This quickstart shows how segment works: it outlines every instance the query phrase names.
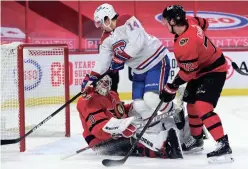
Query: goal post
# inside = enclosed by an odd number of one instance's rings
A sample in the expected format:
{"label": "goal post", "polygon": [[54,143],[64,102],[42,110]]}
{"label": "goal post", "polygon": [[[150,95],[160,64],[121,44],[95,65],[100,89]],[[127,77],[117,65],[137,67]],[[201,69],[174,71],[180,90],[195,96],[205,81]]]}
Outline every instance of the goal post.
{"label": "goal post", "polygon": [[[70,100],[69,85],[69,69],[68,46],[65,44],[26,44],[14,42],[15,43],[1,45],[1,139],[10,139],[19,138],[52,113],[64,103]],[[69,105],[61,112],[48,121],[36,131],[31,136],[63,136],[70,137],[70,107]],[[26,150],[26,143],[24,138],[20,143],[20,151],[22,152]]]}

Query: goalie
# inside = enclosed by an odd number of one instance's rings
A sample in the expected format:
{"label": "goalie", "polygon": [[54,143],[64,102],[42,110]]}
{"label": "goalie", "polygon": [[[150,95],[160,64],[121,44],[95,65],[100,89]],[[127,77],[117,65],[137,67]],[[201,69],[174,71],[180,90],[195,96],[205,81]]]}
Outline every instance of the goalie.
{"label": "goalie", "polygon": [[[80,98],[77,103],[77,109],[80,115],[81,122],[84,129],[83,136],[88,145],[95,147],[92,149],[101,154],[116,155],[124,155],[130,148],[132,144],[131,142],[142,129],[136,127],[144,121],[138,120],[134,116],[130,116],[130,112],[132,112],[132,104],[124,104],[120,100],[117,93],[110,91],[111,85],[111,78],[107,75],[97,82],[95,87],[88,87],[86,90],[87,94]],[[171,123],[165,122],[166,126],[161,124],[163,122],[157,122],[145,132],[132,155],[139,156],[167,158],[182,158],[182,155],[180,143],[176,133],[176,130],[167,126]],[[103,142],[106,141],[106,144],[99,146],[93,146]]]}

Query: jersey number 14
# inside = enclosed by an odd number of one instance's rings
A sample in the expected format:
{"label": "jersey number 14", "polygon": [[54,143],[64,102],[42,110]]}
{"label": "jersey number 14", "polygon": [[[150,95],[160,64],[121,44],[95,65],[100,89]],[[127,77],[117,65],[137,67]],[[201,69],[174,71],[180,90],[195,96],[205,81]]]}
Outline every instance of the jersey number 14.
{"label": "jersey number 14", "polygon": [[133,29],[138,28],[140,27],[138,23],[134,20],[133,23],[128,23],[129,26],[131,30],[135,30]]}

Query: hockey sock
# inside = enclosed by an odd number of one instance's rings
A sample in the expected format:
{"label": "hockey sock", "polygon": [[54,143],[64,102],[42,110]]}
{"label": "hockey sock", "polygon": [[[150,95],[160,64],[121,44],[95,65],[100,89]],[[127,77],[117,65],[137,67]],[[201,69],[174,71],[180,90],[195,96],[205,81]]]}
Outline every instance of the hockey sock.
{"label": "hockey sock", "polygon": [[202,116],[201,119],[202,119],[204,124],[208,130],[215,140],[215,141],[223,137],[224,136],[224,132],[222,124],[220,118],[215,112],[211,111],[212,112],[209,112]]}
{"label": "hockey sock", "polygon": [[188,116],[190,129],[192,136],[196,137],[201,136],[202,136],[203,124],[202,120],[198,117],[197,112],[197,111],[194,106],[193,104],[187,104],[187,106]]}
{"label": "hockey sock", "polygon": [[215,141],[219,139],[224,136],[224,132],[220,117],[214,112],[213,111],[213,106],[209,103],[201,101],[197,101],[195,104],[195,106],[199,112],[199,115],[203,123],[206,127],[212,136],[215,140]]}

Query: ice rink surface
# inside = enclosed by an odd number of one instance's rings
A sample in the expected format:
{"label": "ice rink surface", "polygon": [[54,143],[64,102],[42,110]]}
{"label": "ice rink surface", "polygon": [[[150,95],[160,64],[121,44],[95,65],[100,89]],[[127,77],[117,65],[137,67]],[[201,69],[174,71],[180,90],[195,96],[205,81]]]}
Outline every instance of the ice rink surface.
{"label": "ice rink surface", "polygon": [[[184,155],[184,159],[177,160],[163,159],[153,159],[142,157],[130,157],[124,165],[119,167],[111,167],[114,169],[172,169],[237,169],[248,169],[248,97],[221,97],[219,103],[219,104],[215,110],[220,116],[226,133],[228,133],[231,146],[233,150],[234,163],[224,164],[207,164],[206,153],[207,153],[215,149],[215,143],[212,138],[205,141],[204,150],[201,154],[188,155]],[[102,160],[108,156],[103,156],[95,155],[93,151],[88,150],[66,160],[61,160],[61,157],[65,155],[87,146],[81,135],[82,129],[78,114],[75,108],[75,104],[71,104],[71,138],[57,137],[50,137],[44,138],[32,137],[28,137],[27,142],[27,151],[23,153],[20,153],[16,151],[6,151],[6,146],[1,146],[2,149],[1,154],[1,168],[4,169],[97,169],[106,168],[101,163]],[[109,157],[114,159],[118,159],[121,157]]]}

